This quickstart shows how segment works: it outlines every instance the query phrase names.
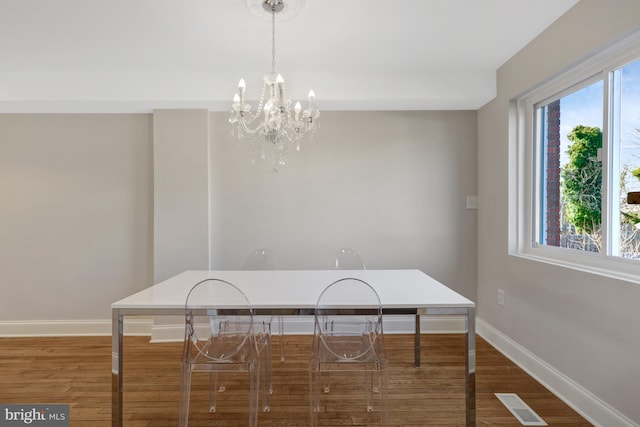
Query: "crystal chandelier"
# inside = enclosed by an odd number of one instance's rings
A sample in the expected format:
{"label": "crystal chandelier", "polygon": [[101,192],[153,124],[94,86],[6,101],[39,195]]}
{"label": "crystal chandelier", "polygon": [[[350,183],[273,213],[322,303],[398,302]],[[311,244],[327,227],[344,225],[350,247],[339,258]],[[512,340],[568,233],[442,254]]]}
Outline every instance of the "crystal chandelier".
{"label": "crystal chandelier", "polygon": [[304,111],[299,101],[292,107],[293,102],[286,97],[284,81],[283,77],[275,72],[275,18],[277,13],[284,9],[284,0],[264,0],[263,5],[264,10],[271,14],[272,30],[272,66],[271,73],[264,75],[262,92],[256,110],[252,112],[252,106],[245,101],[246,82],[242,78],[238,85],[238,92],[234,95],[231,113],[229,119],[235,134],[242,140],[246,140],[250,142],[253,155],[253,163],[257,159],[270,162],[274,171],[285,165],[287,161],[288,152],[292,146],[299,151],[301,140],[314,134],[318,127],[317,120],[321,113],[314,107],[315,94],[313,90],[308,91],[308,106]]}

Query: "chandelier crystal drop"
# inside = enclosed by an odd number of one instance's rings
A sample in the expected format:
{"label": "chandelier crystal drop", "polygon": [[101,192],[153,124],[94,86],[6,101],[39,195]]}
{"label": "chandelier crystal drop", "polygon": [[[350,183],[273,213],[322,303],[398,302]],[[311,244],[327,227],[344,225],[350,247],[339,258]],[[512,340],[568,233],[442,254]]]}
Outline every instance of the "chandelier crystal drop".
{"label": "chandelier crystal drop", "polygon": [[307,138],[311,138],[318,128],[317,120],[321,114],[314,106],[315,94],[313,90],[309,91],[305,110],[299,101],[294,103],[286,97],[284,78],[275,71],[275,15],[284,8],[284,0],[264,0],[263,6],[265,10],[271,14],[272,28],[272,66],[271,73],[265,75],[263,79],[263,86],[256,110],[252,112],[252,107],[245,99],[246,84],[244,79],[239,80],[238,91],[234,96],[229,121],[232,126],[232,133],[236,134],[239,139],[250,141],[254,162],[258,159],[271,163],[274,172],[285,165],[288,159],[288,153],[292,146],[300,151],[300,142]]}

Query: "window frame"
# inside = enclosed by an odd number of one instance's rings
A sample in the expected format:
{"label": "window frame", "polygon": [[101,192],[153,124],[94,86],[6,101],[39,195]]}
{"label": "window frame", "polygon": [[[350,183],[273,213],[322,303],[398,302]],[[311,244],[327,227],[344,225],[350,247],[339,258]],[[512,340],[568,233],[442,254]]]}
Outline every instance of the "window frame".
{"label": "window frame", "polygon": [[[614,96],[611,92],[614,71],[635,60],[640,59],[640,29],[604,47],[596,53],[550,78],[510,101],[510,139],[516,143],[510,145],[509,164],[509,255],[516,256],[624,280],[640,283],[640,261],[611,255],[614,231],[610,216],[616,198],[614,188],[618,181],[613,175],[616,168],[611,166],[615,155],[610,139],[612,133],[611,124],[613,120],[612,105]],[[588,86],[599,80],[603,81],[603,145],[601,158],[603,163],[602,220],[603,253],[588,252],[536,243],[538,234],[541,202],[537,198],[541,194],[538,189],[541,185],[543,172],[540,166],[544,163],[536,138],[539,131],[537,108]]]}

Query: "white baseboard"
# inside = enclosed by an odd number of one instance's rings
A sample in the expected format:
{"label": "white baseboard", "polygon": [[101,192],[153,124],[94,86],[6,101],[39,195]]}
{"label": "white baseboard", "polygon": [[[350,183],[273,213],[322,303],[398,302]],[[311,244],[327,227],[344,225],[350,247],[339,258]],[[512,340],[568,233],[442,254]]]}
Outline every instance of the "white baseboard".
{"label": "white baseboard", "polygon": [[566,376],[489,324],[478,317],[476,323],[476,330],[479,335],[494,347],[526,372],[591,423],[598,427],[638,427],[638,424],[628,418],[578,384],[570,378]]}
{"label": "white baseboard", "polygon": [[[41,336],[107,336],[111,335],[112,327],[112,321],[109,319],[93,319],[89,320],[56,320],[20,321],[0,321],[0,337],[18,337]],[[124,331],[125,335],[150,335],[153,324],[153,318],[148,317],[126,318],[124,322]]]}
{"label": "white baseboard", "polygon": [[[437,316],[423,315],[421,318],[421,333],[463,333],[465,330],[464,316],[455,315],[447,316]],[[151,331],[151,342],[165,342],[180,341],[184,339],[184,324],[181,323],[169,324],[163,322],[154,324]],[[386,315],[384,318],[384,330],[385,334],[402,334],[407,333],[412,334],[415,330],[415,317],[410,315]],[[284,333],[288,335],[307,335],[313,333],[313,316],[295,316],[287,317],[285,316],[283,324],[284,328]],[[272,324],[272,331],[275,335],[279,333],[278,320],[274,318]]]}
{"label": "white baseboard", "polygon": [[[18,321],[0,321],[0,337],[57,336],[102,336],[111,335],[112,323],[110,319],[90,319],[86,320],[40,320]],[[183,340],[184,324],[163,321],[154,322],[154,317],[127,317],[124,321],[124,334],[131,336],[151,336],[154,342]],[[460,333],[464,331],[464,316],[428,316],[421,316],[421,329],[423,333]],[[414,333],[414,316],[385,316],[385,333]],[[313,317],[308,317],[285,317],[284,328],[286,334],[313,334]],[[274,320],[274,333],[278,332],[277,322]]]}

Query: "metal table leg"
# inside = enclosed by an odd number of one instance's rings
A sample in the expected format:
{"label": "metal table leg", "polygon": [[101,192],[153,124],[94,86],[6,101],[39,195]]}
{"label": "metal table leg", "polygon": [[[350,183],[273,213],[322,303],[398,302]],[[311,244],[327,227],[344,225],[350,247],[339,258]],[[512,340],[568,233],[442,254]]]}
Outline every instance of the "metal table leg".
{"label": "metal table leg", "polygon": [[118,309],[113,309],[112,312],[112,427],[121,427],[123,422],[122,406],[123,402],[123,382],[122,377],[123,359],[122,355],[123,343],[123,318]]}
{"label": "metal table leg", "polygon": [[414,361],[415,367],[420,367],[421,363],[420,353],[421,349],[421,333],[420,318],[420,314],[416,313],[415,318],[415,327],[414,346],[414,350],[415,354],[414,357]]}
{"label": "metal table leg", "polygon": [[476,398],[475,393],[476,383],[475,379],[476,367],[476,355],[475,332],[475,308],[468,308],[465,318],[466,340],[466,345],[465,382],[465,396],[466,418],[466,426],[471,427],[476,425]]}

